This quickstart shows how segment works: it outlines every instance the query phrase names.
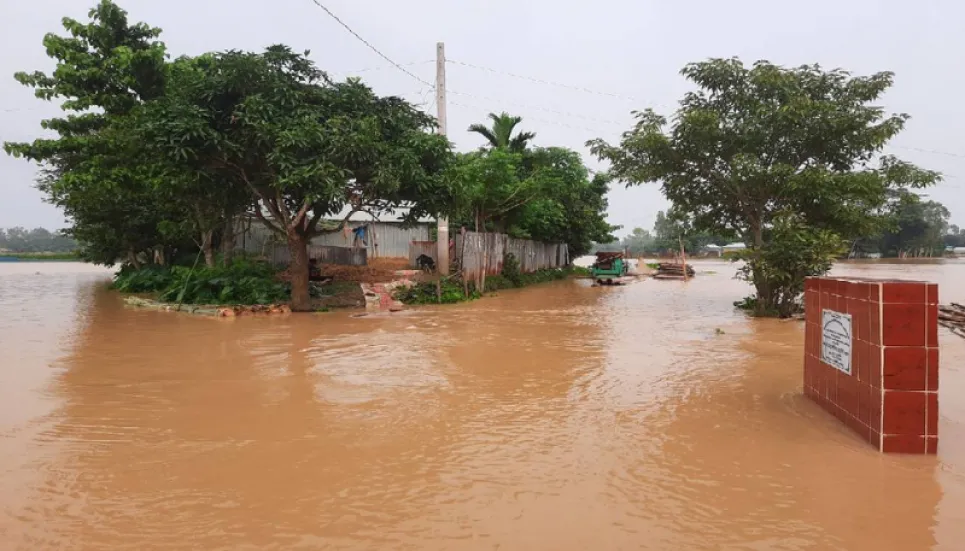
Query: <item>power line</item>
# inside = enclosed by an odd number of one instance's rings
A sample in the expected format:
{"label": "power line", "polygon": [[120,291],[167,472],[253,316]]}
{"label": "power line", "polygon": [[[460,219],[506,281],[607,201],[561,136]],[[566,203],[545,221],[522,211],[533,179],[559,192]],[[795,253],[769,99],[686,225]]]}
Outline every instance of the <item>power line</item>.
{"label": "power line", "polygon": [[[545,119],[531,117],[527,117],[526,120],[544,123],[573,129],[596,133],[600,133],[599,129],[573,125],[556,121]],[[447,104],[472,109],[478,109],[484,111],[491,109],[480,105],[467,104],[450,101]]]}
{"label": "power line", "polygon": [[959,158],[965,158],[965,154],[962,154],[944,151],[929,149],[913,147],[907,147],[903,146],[891,145],[892,148],[927,153],[947,156]]}
{"label": "power line", "polygon": [[590,89],[582,86],[556,82],[538,78],[521,75],[492,68],[455,60],[447,60],[447,63],[452,63],[466,67],[529,81],[537,83],[569,89],[586,93],[631,101],[641,103],[648,103],[644,100],[636,97]]}
{"label": "power line", "polygon": [[393,60],[383,53],[377,48],[361,36],[318,0],[311,1],[319,7],[357,39],[382,58],[397,69],[419,82],[428,86],[432,86],[432,84],[424,80],[408,70],[403,66]]}
{"label": "power line", "polygon": [[[329,71],[337,74],[350,75],[360,73],[384,70],[390,68],[397,68],[397,65],[383,65],[379,66],[369,67],[352,71]],[[426,61],[420,61],[398,64],[404,67],[411,67],[413,66],[430,64],[436,62],[433,60],[428,60]]]}
{"label": "power line", "polygon": [[625,127],[628,126],[628,122],[596,118],[569,112],[556,110],[533,105],[479,95],[448,89],[448,93],[485,101],[499,102],[529,109],[533,109],[563,116],[583,119],[588,121],[621,126]]}
{"label": "power line", "polygon": [[[453,64],[541,84],[553,86],[614,98],[643,103],[648,103],[641,98],[591,89],[580,85],[562,83],[510,72],[457,60],[450,60],[446,61]],[[932,149],[892,145],[893,148],[920,152],[959,158],[965,158],[965,154],[951,152]],[[592,121],[610,124],[625,124],[613,121],[582,116],[576,114],[552,110],[539,107],[516,104],[523,107],[527,107],[566,116],[572,116]],[[475,96],[471,94],[450,90],[451,93],[488,101],[505,101],[483,96]]]}

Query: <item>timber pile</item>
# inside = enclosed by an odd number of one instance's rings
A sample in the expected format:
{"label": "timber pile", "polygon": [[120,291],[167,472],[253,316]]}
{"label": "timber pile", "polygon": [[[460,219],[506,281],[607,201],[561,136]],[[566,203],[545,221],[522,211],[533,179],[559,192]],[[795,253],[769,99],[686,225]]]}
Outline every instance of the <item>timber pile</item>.
{"label": "timber pile", "polygon": [[[684,279],[684,265],[676,263],[659,263],[656,274],[652,277],[656,279]],[[686,267],[687,278],[691,278],[695,276],[695,271],[692,266],[688,264]]]}
{"label": "timber pile", "polygon": [[951,330],[951,332],[961,337],[965,338],[965,306],[953,302],[950,306],[939,306],[939,324]]}

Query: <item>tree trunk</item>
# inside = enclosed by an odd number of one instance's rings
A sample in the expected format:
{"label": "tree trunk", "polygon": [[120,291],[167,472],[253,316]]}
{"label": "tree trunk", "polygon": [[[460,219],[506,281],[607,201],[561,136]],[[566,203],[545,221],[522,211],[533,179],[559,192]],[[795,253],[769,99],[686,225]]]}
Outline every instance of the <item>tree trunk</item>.
{"label": "tree trunk", "polygon": [[133,249],[129,249],[128,254],[128,263],[138,270],[141,269],[142,266],[139,259],[138,260],[137,254]]}
{"label": "tree trunk", "polygon": [[[761,273],[760,259],[754,258],[752,268],[752,278],[756,293],[756,302],[755,313],[759,316],[764,316],[776,306],[773,299],[766,276]],[[751,223],[751,231],[753,239],[754,255],[759,258],[762,249],[764,245],[763,240],[763,226],[757,221]]]}
{"label": "tree trunk", "polygon": [[291,285],[291,311],[302,312],[311,311],[309,288],[309,261],[307,248],[308,240],[304,237],[290,230],[288,234],[288,242],[291,259],[290,267]]}
{"label": "tree trunk", "polygon": [[162,266],[166,266],[167,262],[166,261],[166,256],[165,251],[163,247],[157,247],[154,252],[154,261],[156,265]]}
{"label": "tree trunk", "polygon": [[226,214],[225,219],[225,224],[222,237],[222,248],[223,264],[226,266],[231,264],[235,247],[235,237],[234,218],[231,214]]}
{"label": "tree trunk", "polygon": [[213,231],[209,230],[205,232],[202,232],[202,248],[206,266],[211,267],[215,267],[215,255],[213,243]]}

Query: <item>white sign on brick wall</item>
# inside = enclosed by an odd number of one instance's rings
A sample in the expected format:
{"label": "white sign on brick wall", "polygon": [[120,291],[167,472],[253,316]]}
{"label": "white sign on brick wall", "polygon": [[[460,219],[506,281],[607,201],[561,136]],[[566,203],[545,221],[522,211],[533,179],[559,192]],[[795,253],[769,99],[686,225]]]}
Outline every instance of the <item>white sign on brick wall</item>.
{"label": "white sign on brick wall", "polygon": [[841,313],[825,309],[822,313],[822,324],[821,361],[849,375],[852,373],[851,357],[852,353],[852,319],[851,315]]}

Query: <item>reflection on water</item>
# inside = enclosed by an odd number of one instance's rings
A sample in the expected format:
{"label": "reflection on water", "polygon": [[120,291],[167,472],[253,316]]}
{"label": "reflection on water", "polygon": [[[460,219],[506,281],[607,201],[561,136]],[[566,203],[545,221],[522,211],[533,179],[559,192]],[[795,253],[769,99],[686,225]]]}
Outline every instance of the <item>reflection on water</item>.
{"label": "reflection on water", "polygon": [[[219,320],[126,309],[102,284],[108,272],[79,265],[0,265],[0,549],[829,549],[959,549],[965,526],[965,341],[944,333],[939,458],[880,456],[801,395],[802,326],[795,322],[744,319],[730,305],[746,291],[726,263],[698,263],[699,277],[689,282],[647,281],[620,288],[593,288],[576,281],[512,292],[465,305],[359,318],[343,313],[276,318]],[[938,281],[944,299],[965,301],[965,264],[872,264],[839,265],[837,272]]]}

